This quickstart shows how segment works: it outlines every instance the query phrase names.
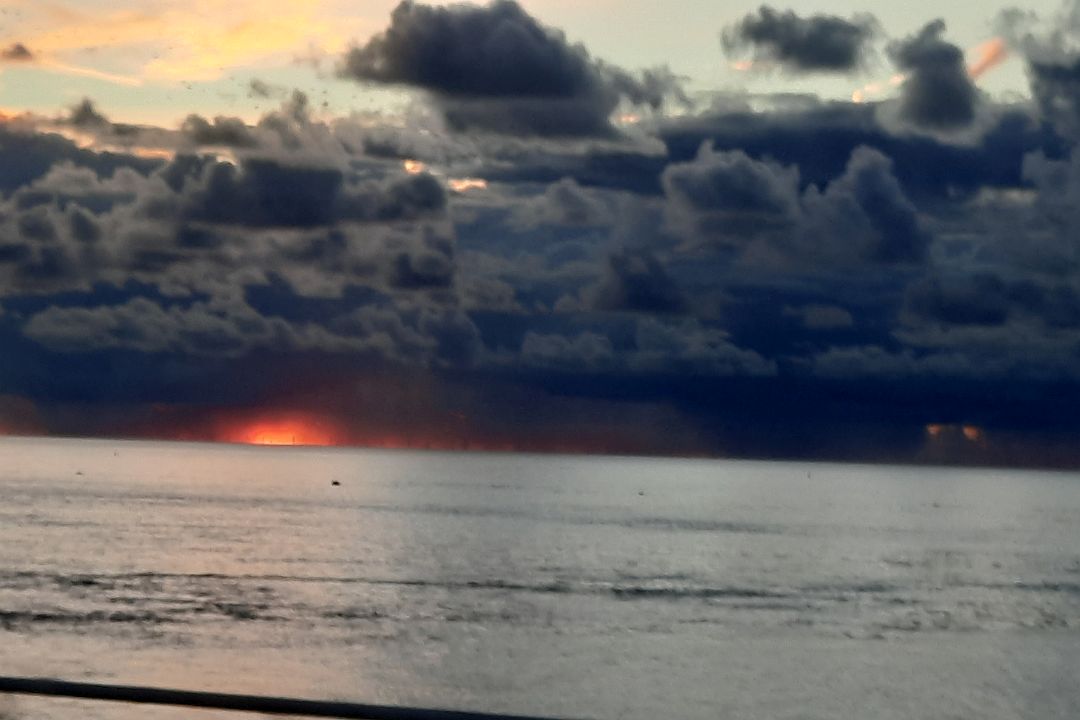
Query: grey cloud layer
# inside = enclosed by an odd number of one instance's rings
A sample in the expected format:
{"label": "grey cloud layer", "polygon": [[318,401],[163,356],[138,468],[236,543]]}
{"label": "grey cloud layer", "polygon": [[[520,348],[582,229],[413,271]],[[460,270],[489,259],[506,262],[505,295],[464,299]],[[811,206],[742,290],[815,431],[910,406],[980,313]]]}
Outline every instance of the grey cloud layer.
{"label": "grey cloud layer", "polygon": [[834,267],[873,263],[922,263],[932,239],[893,173],[891,160],[877,151],[863,147],[854,149],[844,173],[821,190],[812,186],[801,192],[798,168],[752,159],[740,151],[716,151],[706,144],[692,162],[671,165],[664,171],[663,182],[669,201],[666,212],[671,226],[690,240],[706,246],[795,262],[805,267]]}

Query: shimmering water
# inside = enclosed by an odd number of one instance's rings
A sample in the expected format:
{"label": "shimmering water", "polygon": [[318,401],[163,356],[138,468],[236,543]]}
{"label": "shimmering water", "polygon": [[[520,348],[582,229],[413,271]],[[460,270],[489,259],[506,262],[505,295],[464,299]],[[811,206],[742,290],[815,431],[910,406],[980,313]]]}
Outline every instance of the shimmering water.
{"label": "shimmering water", "polygon": [[[588,718],[904,718],[1076,718],[1080,709],[1080,475],[1006,471],[699,461],[240,448],[194,445],[0,439],[0,673]],[[0,697],[0,716],[16,718],[205,718],[231,715]]]}

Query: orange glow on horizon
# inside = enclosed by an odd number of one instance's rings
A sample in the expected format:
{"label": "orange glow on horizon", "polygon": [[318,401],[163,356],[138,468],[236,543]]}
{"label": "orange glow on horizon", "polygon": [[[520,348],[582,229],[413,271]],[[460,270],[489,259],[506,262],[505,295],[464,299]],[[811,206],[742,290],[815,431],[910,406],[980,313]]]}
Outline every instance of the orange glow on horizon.
{"label": "orange glow on horizon", "polygon": [[412,159],[406,159],[403,163],[403,167],[406,173],[415,175],[426,171],[427,168],[426,164],[420,161]]}
{"label": "orange glow on horizon", "polygon": [[962,433],[967,440],[971,442],[978,442],[984,439],[984,433],[982,429],[976,426],[968,425],[962,426]]}
{"label": "orange glow on horizon", "polygon": [[218,434],[221,441],[242,444],[276,446],[335,446],[343,443],[340,434],[333,425],[323,420],[301,415],[289,415],[281,417],[260,418],[246,422],[231,424]]}

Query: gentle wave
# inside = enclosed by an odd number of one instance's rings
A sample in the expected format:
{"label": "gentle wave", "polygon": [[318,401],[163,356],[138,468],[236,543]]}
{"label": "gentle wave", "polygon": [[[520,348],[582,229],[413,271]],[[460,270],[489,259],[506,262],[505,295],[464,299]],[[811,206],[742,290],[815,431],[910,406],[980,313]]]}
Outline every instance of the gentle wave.
{"label": "gentle wave", "polygon": [[[45,606],[4,608],[0,597],[0,631],[27,632],[35,628],[97,626],[130,626],[149,628],[227,622],[322,622],[370,627],[373,632],[398,632],[392,628],[418,622],[527,623],[541,616],[528,596],[580,596],[625,603],[675,603],[680,607],[671,621],[719,624],[759,623],[800,626],[824,632],[867,638],[922,632],[966,632],[1013,628],[1080,629],[1080,583],[1051,580],[1005,583],[965,581],[939,586],[862,579],[791,586],[717,585],[699,582],[686,573],[651,575],[615,573],[613,577],[586,577],[529,582],[503,578],[435,579],[278,574],[170,573],[139,572],[104,574],[11,571],[0,574],[0,589],[26,592],[27,596],[53,598]],[[410,593],[366,594],[342,590],[310,591],[302,587],[320,584],[404,589]]]}
{"label": "gentle wave", "polygon": [[421,514],[454,517],[490,518],[508,520],[524,520],[580,526],[608,526],[647,531],[728,534],[792,534],[793,528],[749,522],[664,516],[644,517],[607,516],[595,513],[557,512],[511,508],[503,506],[496,507],[441,505],[350,504],[343,506],[351,510],[412,515]]}
{"label": "gentle wave", "polygon": [[606,579],[556,580],[535,583],[498,579],[431,580],[423,579],[273,574],[165,573],[142,572],[94,575],[63,575],[28,572],[0,574],[0,588],[28,589],[50,584],[62,588],[94,588],[110,591],[133,585],[146,590],[148,585],[160,587],[166,582],[197,583],[208,581],[235,583],[240,582],[358,585],[409,587],[448,590],[505,591],[546,594],[611,595],[620,599],[638,599],[783,598],[826,595],[840,597],[848,594],[881,593],[899,590],[898,586],[881,583],[827,584],[788,588],[741,586],[706,586],[693,583],[688,575],[635,576],[621,575],[615,580]]}
{"label": "gentle wave", "polygon": [[111,612],[96,610],[82,612],[58,609],[51,610],[29,610],[25,611],[7,610],[0,610],[0,628],[7,630],[15,630],[18,626],[28,624],[75,625],[109,623],[122,623],[157,624],[178,621],[172,617],[151,611],[115,611]]}
{"label": "gentle wave", "polygon": [[[561,594],[613,594],[620,597],[703,597],[713,596],[776,597],[895,593],[921,589],[917,586],[881,581],[864,581],[817,583],[782,588],[764,587],[715,587],[696,584],[692,576],[684,573],[653,575],[645,575],[617,572],[614,579],[600,578],[559,579],[533,583],[495,578],[477,579],[434,579],[282,574],[173,573],[143,572],[93,574],[79,573],[70,575],[31,571],[0,572],[0,589],[30,589],[50,585],[62,588],[114,589],[135,585],[158,585],[171,581],[198,583],[207,581],[395,586],[463,590],[498,590]],[[1054,593],[1080,596],[1080,583],[1055,581],[998,583],[961,580],[950,581],[947,587]]]}
{"label": "gentle wave", "polygon": [[90,610],[82,611],[59,608],[44,610],[0,610],[0,629],[15,630],[28,624],[41,625],[133,624],[146,625],[189,623],[201,617],[217,616],[224,619],[237,620],[284,621],[290,619],[286,615],[267,612],[272,609],[266,604],[254,603],[210,601],[153,610]]}

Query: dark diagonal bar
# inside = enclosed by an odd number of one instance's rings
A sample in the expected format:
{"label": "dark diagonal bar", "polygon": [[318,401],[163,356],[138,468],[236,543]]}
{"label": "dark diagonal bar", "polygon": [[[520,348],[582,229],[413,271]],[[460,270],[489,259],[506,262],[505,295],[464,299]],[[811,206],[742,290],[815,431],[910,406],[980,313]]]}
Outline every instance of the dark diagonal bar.
{"label": "dark diagonal bar", "polygon": [[145,687],[73,682],[42,678],[0,677],[0,693],[8,693],[144,704],[167,705],[257,713],[363,720],[552,720],[545,718],[432,709],[400,707],[276,697],[191,691]]}

